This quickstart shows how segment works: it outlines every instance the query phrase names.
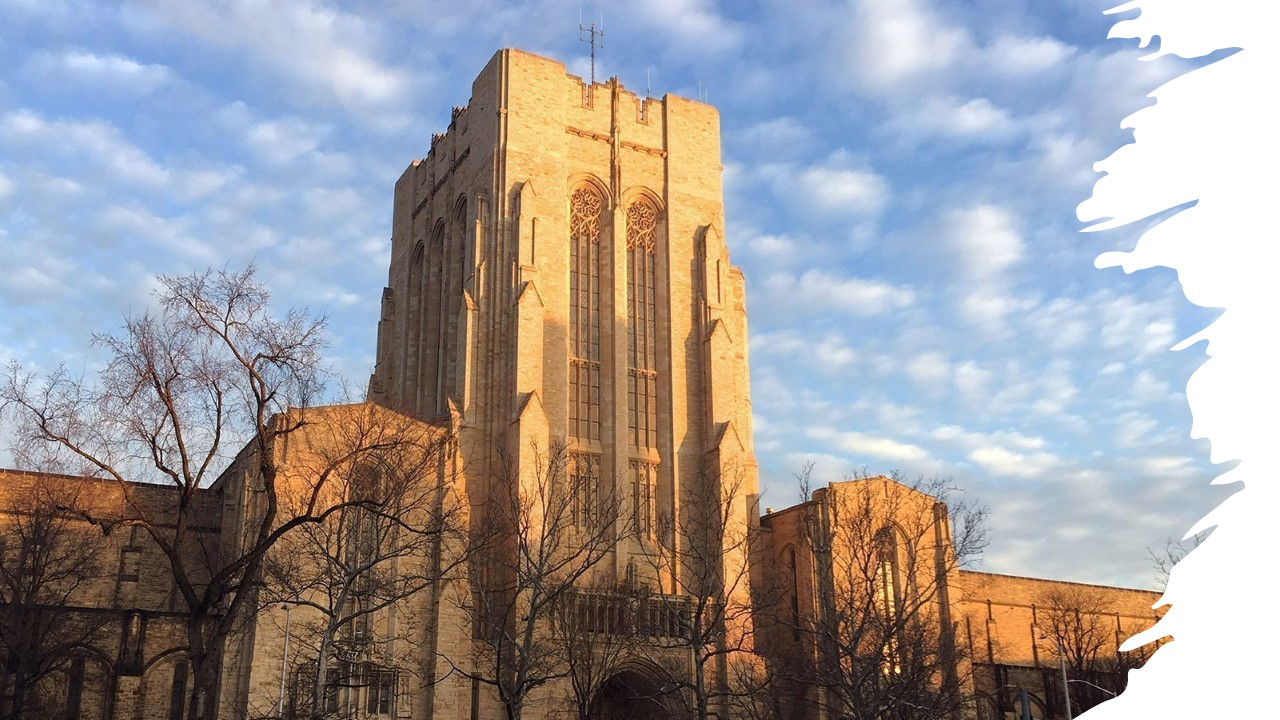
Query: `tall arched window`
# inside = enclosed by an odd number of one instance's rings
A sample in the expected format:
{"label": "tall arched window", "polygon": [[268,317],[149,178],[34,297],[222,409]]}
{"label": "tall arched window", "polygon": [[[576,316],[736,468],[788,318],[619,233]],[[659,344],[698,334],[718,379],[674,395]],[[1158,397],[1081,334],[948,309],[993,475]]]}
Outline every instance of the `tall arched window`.
{"label": "tall arched window", "polygon": [[630,444],[640,457],[631,463],[635,531],[639,537],[652,537],[655,531],[655,510],[657,466],[652,460],[657,449],[656,261],[657,209],[649,200],[642,198],[628,206],[626,213],[627,283],[628,436]]}
{"label": "tall arched window", "polygon": [[883,615],[880,625],[884,636],[881,663],[881,672],[886,676],[900,674],[902,670],[897,636],[901,629],[898,615],[899,595],[898,558],[898,546],[896,534],[891,527],[884,527],[875,535],[876,567],[876,603]]}
{"label": "tall arched window", "polygon": [[467,255],[469,230],[468,223],[468,206],[465,198],[460,199],[455,209],[448,253],[447,268],[449,301],[446,309],[447,319],[443,325],[447,330],[447,341],[441,345],[444,355],[440,361],[437,403],[437,412],[443,412],[447,406],[445,401],[450,398],[458,401],[457,393],[462,371],[459,365],[459,346],[460,316],[464,306],[463,293],[467,272]]}
{"label": "tall arched window", "polygon": [[875,538],[876,564],[876,581],[877,605],[886,617],[892,618],[896,611],[898,602],[897,561],[897,544],[895,534],[890,527],[880,529]]}
{"label": "tall arched window", "polygon": [[657,405],[656,300],[656,245],[657,209],[647,199],[641,199],[627,207],[627,252],[628,356],[628,395],[630,443],[639,449],[657,449]]}
{"label": "tall arched window", "polygon": [[412,408],[418,410],[421,397],[420,375],[423,349],[423,321],[426,308],[423,277],[426,270],[425,245],[419,242],[413,253],[409,268],[406,328],[405,369],[403,376],[402,400]]}
{"label": "tall arched window", "polygon": [[600,265],[601,219],[604,205],[602,196],[591,186],[582,186],[572,193],[570,207],[570,277],[569,332],[570,349],[569,368],[569,434],[571,438],[598,442],[601,436],[600,399],[601,360]]}
{"label": "tall arched window", "polygon": [[423,338],[421,350],[422,358],[415,381],[422,413],[440,413],[442,406],[438,393],[440,360],[443,350],[442,334],[443,310],[445,297],[444,268],[443,262],[446,225],[442,218],[437,222],[427,248],[425,273],[426,285],[423,294]]}
{"label": "tall arched window", "polygon": [[790,607],[792,636],[797,642],[800,638],[799,579],[796,549],[790,547],[787,552],[790,587]]}

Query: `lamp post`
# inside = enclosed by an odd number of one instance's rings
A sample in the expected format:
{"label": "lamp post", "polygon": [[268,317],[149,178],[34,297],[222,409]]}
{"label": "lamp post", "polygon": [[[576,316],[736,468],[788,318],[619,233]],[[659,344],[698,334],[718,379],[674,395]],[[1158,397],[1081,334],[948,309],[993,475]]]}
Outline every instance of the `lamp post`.
{"label": "lamp post", "polygon": [[1115,692],[1088,681],[1080,679],[1072,679],[1068,682],[1075,683],[1079,683],[1088,685],[1098,690],[1100,690],[1112,696],[1113,698],[1119,695]]}
{"label": "lamp post", "polygon": [[290,634],[291,612],[291,605],[283,602],[282,607],[285,612],[285,628],[283,646],[279,690],[276,708],[279,717],[284,717],[284,698],[287,672],[287,668]]}
{"label": "lamp post", "polygon": [[1059,654],[1062,681],[1066,711],[1066,720],[1073,720],[1071,706],[1069,691],[1069,682],[1067,676],[1065,664],[1065,655],[1060,640],[1056,636],[1051,638],[1046,634],[1041,634],[1039,639],[1052,639],[1054,642]]}

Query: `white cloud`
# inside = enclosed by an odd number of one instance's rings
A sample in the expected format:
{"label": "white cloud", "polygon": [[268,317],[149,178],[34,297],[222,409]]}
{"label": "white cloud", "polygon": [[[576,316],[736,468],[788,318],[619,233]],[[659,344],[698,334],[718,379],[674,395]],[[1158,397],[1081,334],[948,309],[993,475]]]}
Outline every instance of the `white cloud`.
{"label": "white cloud", "polygon": [[916,140],[931,137],[939,137],[975,141],[1005,141],[1013,139],[1022,132],[1019,125],[1004,108],[998,107],[985,97],[978,97],[965,100],[951,96],[932,96],[901,109],[888,124],[899,142],[904,138]]}
{"label": "white cloud", "polygon": [[1158,427],[1157,421],[1149,415],[1139,412],[1131,411],[1122,414],[1115,419],[1116,430],[1112,442],[1115,447],[1121,449],[1129,449],[1140,448],[1146,444],[1150,433]]}
{"label": "white cloud", "polygon": [[951,365],[944,355],[937,352],[924,352],[910,359],[905,366],[905,372],[914,382],[921,386],[932,389],[941,389],[951,377]]}
{"label": "white cloud", "polygon": [[1008,134],[1012,127],[1012,122],[1006,111],[992,104],[990,100],[984,97],[974,98],[963,102],[951,97],[939,99],[935,98],[925,104],[924,108],[938,120],[945,123],[935,128],[939,133],[957,136],[982,136]]}
{"label": "white cloud", "polygon": [[969,290],[961,299],[959,307],[960,315],[970,323],[981,328],[990,336],[1004,336],[1010,332],[1011,326],[1005,320],[1013,313],[1030,308],[1034,301],[998,291],[990,287],[978,286]]}
{"label": "white cloud", "polygon": [[175,27],[211,45],[245,50],[262,68],[285,75],[312,88],[316,98],[335,103],[354,113],[401,104],[409,94],[410,76],[405,70],[385,64],[376,58],[376,49],[382,45],[381,29],[362,16],[310,4],[271,2],[267,0],[233,0],[213,6],[191,3],[162,3],[145,6],[155,14],[150,18],[171,29]]}
{"label": "white cloud", "polygon": [[804,202],[820,212],[831,215],[874,215],[880,211],[887,199],[888,187],[884,179],[870,170],[822,166],[806,168],[798,173],[796,189]]}
{"label": "white cloud", "polygon": [[772,189],[777,196],[788,204],[798,216],[838,222],[845,228],[850,220],[866,220],[875,218],[889,201],[890,187],[888,181],[872,169],[865,160],[853,156],[846,150],[836,150],[820,161],[807,165],[790,162],[766,162],[734,166],[729,181],[734,194],[749,194],[762,184]]}
{"label": "white cloud", "polygon": [[1041,379],[1041,395],[1031,407],[1032,411],[1041,415],[1053,417],[1063,415],[1068,407],[1079,393],[1070,378],[1066,368],[1061,367],[1061,363],[1054,362],[1050,367],[1045,369]]}
{"label": "white cloud", "polygon": [[1058,66],[1075,53],[1077,49],[1050,37],[1042,36],[1033,37],[1012,35],[1001,35],[983,49],[983,55],[987,68],[1006,75],[1023,76],[1038,73]]}
{"label": "white cloud", "polygon": [[1023,241],[1017,231],[1015,219],[1006,209],[990,205],[981,204],[951,211],[945,216],[943,225],[947,240],[957,255],[966,279],[975,282],[997,278],[1021,259],[1023,255]]}
{"label": "white cloud", "polygon": [[887,438],[874,436],[854,431],[844,432],[837,432],[828,428],[811,428],[808,434],[816,439],[828,441],[843,451],[856,455],[869,456],[886,460],[918,463],[929,458],[928,453],[921,447]]}
{"label": "white cloud", "polygon": [[827,334],[811,349],[821,367],[836,369],[853,364],[858,360],[858,353],[837,336]]}
{"label": "white cloud", "polygon": [[978,401],[986,398],[993,375],[991,371],[982,368],[973,361],[969,360],[955,365],[953,383],[967,401],[972,402]]}
{"label": "white cloud", "polygon": [[1104,345],[1111,348],[1128,348],[1140,355],[1154,355],[1168,350],[1175,342],[1175,326],[1171,319],[1172,311],[1161,303],[1138,300],[1128,295],[1114,296],[1109,294],[1099,297],[1102,324],[1101,335]]}
{"label": "white cloud", "polygon": [[1101,376],[1107,376],[1119,374],[1124,372],[1126,368],[1125,364],[1121,362],[1110,362],[1097,373]]}
{"label": "white cloud", "polygon": [[735,132],[728,138],[752,150],[767,148],[771,154],[785,154],[799,150],[809,145],[813,138],[814,132],[794,118],[787,116],[759,122]]}
{"label": "white cloud", "polygon": [[894,285],[870,279],[839,277],[817,269],[810,269],[798,277],[788,273],[775,273],[765,280],[765,286],[775,300],[796,308],[809,308],[816,311],[831,310],[852,315],[863,316],[876,315],[911,306],[915,300],[915,293],[910,287]]}
{"label": "white cloud", "polygon": [[808,339],[799,332],[791,330],[783,330],[774,332],[762,331],[754,331],[749,334],[749,348],[753,354],[764,354],[779,355],[800,352],[808,347]]}
{"label": "white cloud", "polygon": [[13,194],[14,190],[14,183],[2,172],[0,172],[0,200],[4,200]]}
{"label": "white cloud", "polygon": [[201,263],[213,265],[221,259],[218,252],[209,244],[196,238],[191,232],[189,224],[181,219],[159,217],[143,207],[126,207],[117,205],[106,208],[101,214],[99,227],[125,244],[132,244],[139,241],[153,243],[176,255],[194,259]]}
{"label": "white cloud", "polygon": [[1139,458],[1139,468],[1146,475],[1158,478],[1163,477],[1174,477],[1183,479],[1199,475],[1200,472],[1192,458],[1184,456],[1151,456]]}
{"label": "white cloud", "polygon": [[928,434],[934,439],[945,442],[953,443],[959,447],[970,451],[989,446],[1009,446],[1022,451],[1042,450],[1047,444],[1042,437],[1026,435],[1015,431],[975,432],[956,425],[943,425],[935,428]]}
{"label": "white cloud", "polygon": [[653,26],[660,29],[664,37],[670,37],[683,51],[701,54],[718,54],[737,48],[742,40],[742,31],[736,23],[716,13],[715,0],[650,0],[640,4],[641,13]]}
{"label": "white cloud", "polygon": [[1090,337],[1096,324],[1096,314],[1091,312],[1087,303],[1070,297],[1057,297],[1031,310],[1025,322],[1034,333],[1038,341],[1054,351],[1060,353],[1079,347]]}
{"label": "white cloud", "polygon": [[28,151],[39,148],[46,152],[56,152],[70,160],[97,162],[117,182],[123,180],[154,186],[163,186],[171,180],[170,171],[158,164],[142,150],[127,140],[116,127],[100,121],[62,120],[49,120],[29,110],[18,110],[0,117],[0,144],[10,139],[20,141]]}
{"label": "white cloud", "polygon": [[964,28],[950,25],[936,15],[926,2],[919,0],[858,0],[849,18],[841,67],[859,90],[876,93],[899,92],[910,87],[912,82],[931,72],[944,69],[969,52],[973,42]]}
{"label": "white cloud", "polygon": [[70,50],[59,53],[41,53],[34,56],[27,67],[28,72],[44,75],[59,75],[59,83],[68,81],[99,87],[107,85],[113,89],[139,95],[150,93],[174,80],[173,72],[165,65],[143,63],[122,55],[112,53],[100,54],[76,50]]}
{"label": "white cloud", "polygon": [[1169,384],[1165,381],[1158,378],[1148,370],[1141,370],[1133,380],[1132,395],[1136,400],[1142,403],[1156,403],[1168,400],[1171,394]]}
{"label": "white cloud", "polygon": [[999,476],[1026,478],[1037,478],[1053,472],[1064,466],[1063,460],[1052,453],[1016,453],[999,446],[988,446],[978,448],[970,452],[968,458],[988,471]]}

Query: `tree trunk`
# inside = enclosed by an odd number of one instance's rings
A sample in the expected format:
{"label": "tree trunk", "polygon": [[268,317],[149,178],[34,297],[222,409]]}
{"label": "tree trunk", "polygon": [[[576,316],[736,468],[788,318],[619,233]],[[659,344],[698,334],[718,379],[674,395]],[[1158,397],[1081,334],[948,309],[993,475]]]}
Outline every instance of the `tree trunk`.
{"label": "tree trunk", "polygon": [[311,718],[320,718],[324,716],[327,710],[327,666],[330,655],[334,633],[331,624],[323,634],[317,656],[317,667],[311,693],[312,697]]}
{"label": "tree trunk", "polygon": [[220,643],[212,642],[207,644],[201,630],[203,623],[197,620],[188,622],[188,659],[191,669],[192,686],[188,701],[187,716],[188,720],[213,720],[214,716],[210,709],[212,703],[216,702],[217,658],[212,656],[210,646],[217,647]]}

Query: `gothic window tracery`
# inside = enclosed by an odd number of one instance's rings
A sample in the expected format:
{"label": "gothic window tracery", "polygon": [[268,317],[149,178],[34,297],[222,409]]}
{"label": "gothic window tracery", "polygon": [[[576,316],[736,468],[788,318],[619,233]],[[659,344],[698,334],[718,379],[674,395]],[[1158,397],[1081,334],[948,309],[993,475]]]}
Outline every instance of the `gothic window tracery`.
{"label": "gothic window tracery", "polygon": [[657,464],[634,459],[630,464],[632,484],[633,510],[633,522],[637,537],[652,539],[656,533],[655,496],[656,492]]}
{"label": "gothic window tracery", "polygon": [[891,527],[884,527],[875,536],[876,564],[876,582],[877,604],[883,614],[882,625],[884,637],[882,652],[881,670],[884,675],[898,674],[902,672],[896,634],[898,623],[899,585],[898,580],[898,546],[896,536]]}
{"label": "gothic window tracery", "polygon": [[572,494],[572,516],[575,526],[593,531],[601,510],[600,485],[600,456],[592,453],[571,453],[568,471],[570,475],[569,490]]}
{"label": "gothic window tracery", "polygon": [[656,279],[656,240],[658,220],[658,210],[648,199],[641,199],[628,206],[626,214],[627,229],[628,381],[628,409],[630,444],[639,449],[657,449],[657,359],[656,346],[657,324]]}
{"label": "gothic window tracery", "polygon": [[601,425],[600,380],[601,376],[600,245],[603,198],[593,187],[583,185],[573,192],[570,202],[570,314],[569,403],[569,436],[576,439],[599,442]]}

